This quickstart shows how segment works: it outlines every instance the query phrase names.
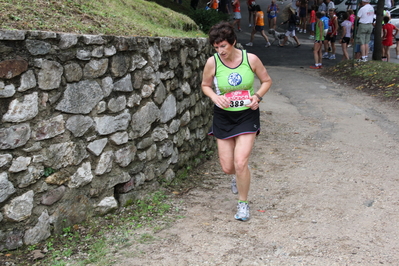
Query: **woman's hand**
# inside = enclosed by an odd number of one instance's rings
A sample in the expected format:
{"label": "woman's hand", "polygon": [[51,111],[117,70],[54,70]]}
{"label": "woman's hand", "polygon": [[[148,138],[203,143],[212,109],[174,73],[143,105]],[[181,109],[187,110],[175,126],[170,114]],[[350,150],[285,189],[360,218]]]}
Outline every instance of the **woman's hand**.
{"label": "woman's hand", "polygon": [[211,100],[218,106],[222,108],[228,108],[230,105],[231,100],[226,97],[221,95],[215,95]]}
{"label": "woman's hand", "polygon": [[254,94],[251,98],[251,103],[245,106],[252,108],[250,109],[255,110],[259,108],[259,104],[258,100],[259,100],[257,96],[255,95]]}

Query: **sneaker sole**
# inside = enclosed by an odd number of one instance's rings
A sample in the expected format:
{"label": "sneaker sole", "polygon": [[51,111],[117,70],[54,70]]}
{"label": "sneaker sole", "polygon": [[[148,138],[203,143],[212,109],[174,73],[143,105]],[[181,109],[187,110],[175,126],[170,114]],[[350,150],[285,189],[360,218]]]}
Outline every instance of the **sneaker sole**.
{"label": "sneaker sole", "polygon": [[238,217],[236,214],[234,218],[237,220],[242,221],[244,222],[249,220],[249,217]]}

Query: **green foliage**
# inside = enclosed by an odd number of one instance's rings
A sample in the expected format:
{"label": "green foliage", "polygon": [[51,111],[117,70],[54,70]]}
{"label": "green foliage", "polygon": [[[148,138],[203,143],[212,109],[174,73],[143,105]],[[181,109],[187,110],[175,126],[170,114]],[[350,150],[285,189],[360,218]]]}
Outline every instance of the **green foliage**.
{"label": "green foliage", "polygon": [[217,11],[212,9],[208,10],[202,9],[199,9],[192,11],[189,15],[195,22],[205,34],[207,34],[212,26],[222,21],[228,21],[229,19],[229,15],[227,14],[222,13],[218,12]]}
{"label": "green foliage", "polygon": [[50,167],[46,167],[45,169],[44,167],[43,176],[46,177],[47,177],[56,172],[56,170],[54,170],[54,169]]}

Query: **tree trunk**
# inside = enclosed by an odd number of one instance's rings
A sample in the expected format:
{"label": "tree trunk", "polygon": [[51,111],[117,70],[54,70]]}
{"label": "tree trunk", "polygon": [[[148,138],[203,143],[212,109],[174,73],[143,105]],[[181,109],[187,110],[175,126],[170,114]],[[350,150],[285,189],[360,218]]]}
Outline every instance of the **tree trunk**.
{"label": "tree trunk", "polygon": [[384,0],[378,0],[376,14],[376,20],[374,30],[374,45],[373,56],[373,60],[377,60],[380,61],[382,57],[382,26],[383,18],[384,4]]}

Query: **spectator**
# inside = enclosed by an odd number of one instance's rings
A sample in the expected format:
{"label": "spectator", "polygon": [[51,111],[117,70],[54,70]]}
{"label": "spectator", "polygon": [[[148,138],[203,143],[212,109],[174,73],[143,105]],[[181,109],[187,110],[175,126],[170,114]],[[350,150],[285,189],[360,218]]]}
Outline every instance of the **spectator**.
{"label": "spectator", "polygon": [[[317,19],[316,16],[316,6],[313,5],[310,14],[309,22],[311,27],[311,31],[310,34],[309,39],[313,39],[315,38],[314,33],[315,35],[315,27]],[[324,30],[324,26],[323,24],[323,28]]]}
{"label": "spectator", "polygon": [[285,37],[282,44],[280,45],[281,44],[277,45],[280,47],[284,47],[285,43],[288,41],[288,37],[290,36],[293,37],[297,44],[296,47],[297,49],[300,45],[299,41],[295,34],[295,29],[296,25],[297,17],[295,14],[295,8],[294,10],[291,6],[288,10],[289,19],[281,23],[281,25],[284,24],[288,23],[288,27],[286,33],[285,32]]}
{"label": "spectator", "polygon": [[308,4],[307,0],[300,0],[299,11],[300,24],[299,27],[299,33],[306,33],[306,29],[307,15]]}
{"label": "spectator", "polygon": [[256,4],[255,0],[247,0],[248,14],[249,23],[249,27],[252,27],[252,24],[255,24],[255,14],[256,16],[254,8]]}
{"label": "spectator", "polygon": [[253,46],[253,42],[255,33],[258,32],[262,35],[266,42],[266,46],[264,47],[269,47],[270,45],[269,39],[268,38],[264,31],[264,13],[261,9],[259,5],[255,5],[254,10],[255,8],[256,13],[255,22],[255,26],[252,31],[251,36],[250,42],[245,45],[248,46]]}
{"label": "spectator", "polygon": [[356,37],[356,43],[360,43],[361,53],[361,61],[365,63],[368,59],[369,45],[370,38],[373,28],[374,11],[373,7],[369,4],[370,0],[362,0],[362,6],[359,10],[357,16],[359,24]]}
{"label": "spectator", "polygon": [[351,36],[352,24],[350,20],[348,18],[348,13],[344,13],[343,16],[344,21],[341,23],[342,31],[341,45],[343,53],[343,59],[341,60],[348,60],[349,58],[347,48],[351,41]]}
{"label": "spectator", "polygon": [[233,27],[235,27],[235,25],[237,25],[237,29],[238,31],[242,31],[240,24],[241,17],[240,6],[240,1],[238,0],[233,0],[232,4],[234,17]]}
{"label": "spectator", "polygon": [[219,0],[219,6],[218,11],[225,14],[229,14],[230,13],[229,11],[228,4],[228,0]]}
{"label": "spectator", "polygon": [[349,3],[347,7],[347,11],[352,10],[354,14],[356,12],[357,8],[357,0],[350,0],[346,2]]}
{"label": "spectator", "polygon": [[384,0],[384,8],[387,10],[393,7],[391,6],[394,6],[394,0]]}
{"label": "spectator", "polygon": [[322,12],[317,11],[316,15],[315,32],[315,38],[313,50],[315,64],[314,66],[310,66],[310,68],[314,69],[318,69],[322,68],[322,46],[324,39],[324,24],[321,20],[322,16]]}
{"label": "spectator", "polygon": [[[323,54],[323,58],[334,59],[336,59],[335,55],[336,47],[335,45],[336,37],[338,33],[338,20],[334,9],[329,9],[329,20],[328,29],[324,43],[325,53]],[[331,54],[330,56],[328,52],[329,44],[331,44]]]}
{"label": "spectator", "polygon": [[[390,19],[389,17],[384,17],[384,25],[382,26],[383,34],[382,39],[383,51],[383,61],[385,61],[389,62],[390,57],[389,48],[393,45],[393,41],[394,31],[398,32],[399,30],[396,26],[390,23],[388,23]],[[385,57],[386,60],[384,60]]]}
{"label": "spectator", "polygon": [[335,13],[335,6],[334,2],[330,0],[326,0],[327,8],[328,11],[332,9],[334,10]]}
{"label": "spectator", "polygon": [[218,1],[219,0],[211,0],[210,3],[210,8],[216,10],[218,9],[218,4],[219,6]]}
{"label": "spectator", "polygon": [[327,7],[323,0],[319,0],[319,4],[318,9],[319,12],[325,12],[326,14],[327,10]]}
{"label": "spectator", "polygon": [[267,10],[268,16],[268,23],[269,29],[276,29],[276,25],[277,15],[279,11],[279,7],[277,5],[275,0],[272,0],[270,5],[269,5]]}
{"label": "spectator", "polygon": [[396,31],[395,37],[396,43],[396,50],[395,48],[396,52],[396,58],[399,59],[399,31]]}
{"label": "spectator", "polygon": [[354,28],[355,20],[356,17],[354,13],[354,10],[350,9],[348,11],[349,18],[348,18],[351,23],[352,23],[351,34],[351,41],[349,45],[348,43],[348,48],[352,45],[353,45],[354,42],[353,37]]}

